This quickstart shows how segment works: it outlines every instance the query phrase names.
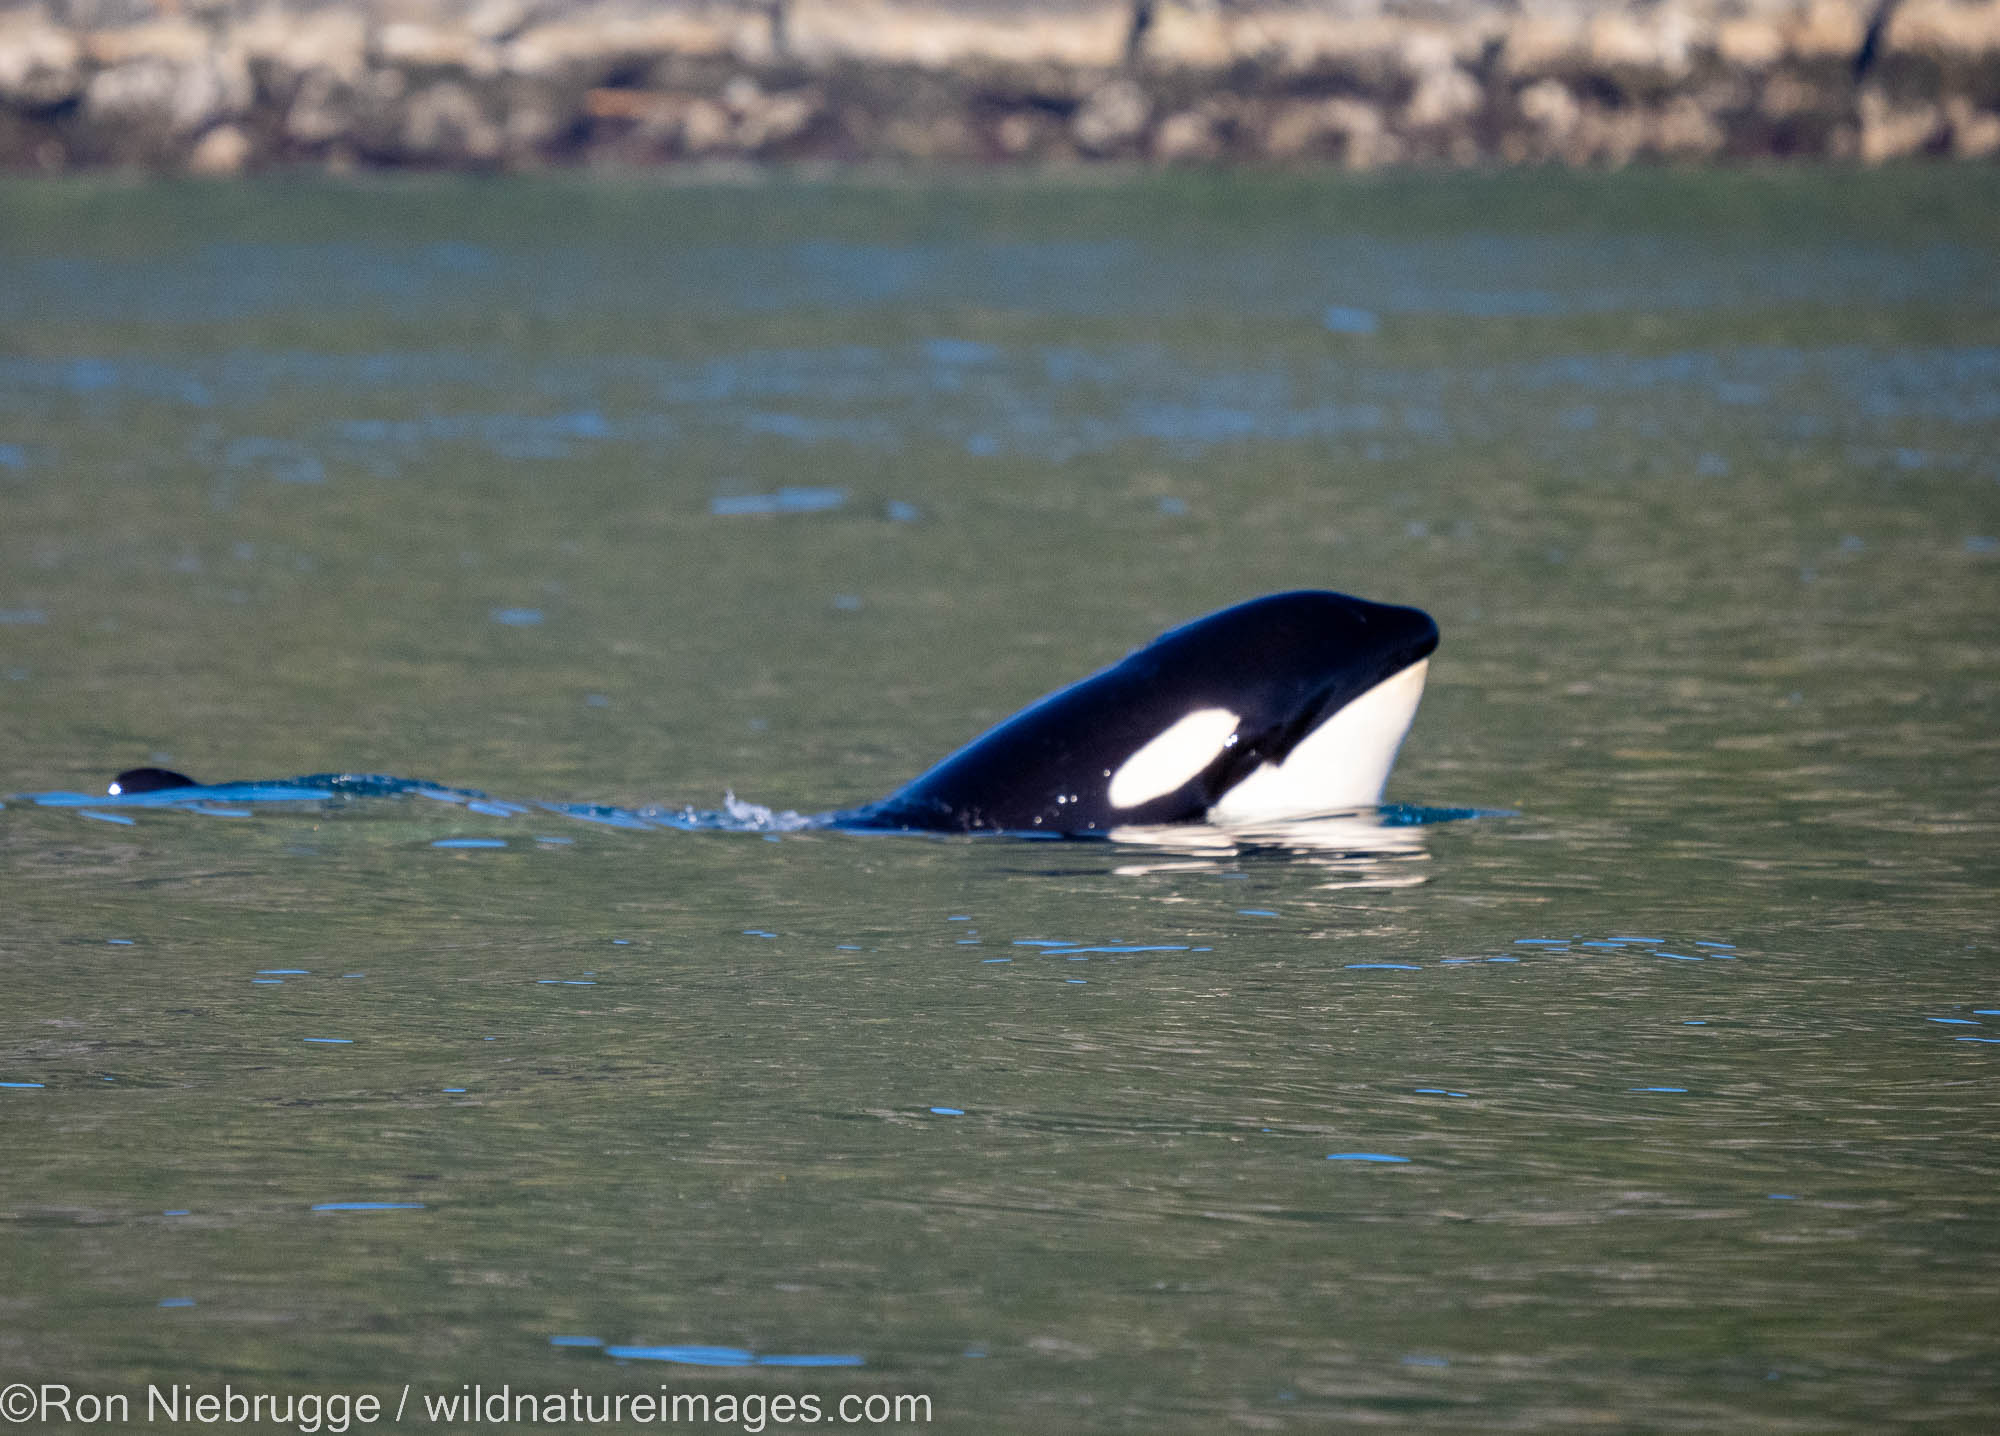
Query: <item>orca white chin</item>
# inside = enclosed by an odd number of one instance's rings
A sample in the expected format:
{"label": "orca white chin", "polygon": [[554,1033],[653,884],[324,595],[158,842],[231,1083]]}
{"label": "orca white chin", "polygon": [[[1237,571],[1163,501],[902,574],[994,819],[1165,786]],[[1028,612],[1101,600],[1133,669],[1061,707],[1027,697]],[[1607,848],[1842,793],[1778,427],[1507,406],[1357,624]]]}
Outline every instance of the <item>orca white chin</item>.
{"label": "orca white chin", "polygon": [[1427,657],[1398,672],[1338,709],[1295,745],[1281,761],[1266,762],[1226,791],[1208,812],[1206,821],[1221,828],[1241,828],[1379,805],[1390,772],[1416,714],[1427,676]]}

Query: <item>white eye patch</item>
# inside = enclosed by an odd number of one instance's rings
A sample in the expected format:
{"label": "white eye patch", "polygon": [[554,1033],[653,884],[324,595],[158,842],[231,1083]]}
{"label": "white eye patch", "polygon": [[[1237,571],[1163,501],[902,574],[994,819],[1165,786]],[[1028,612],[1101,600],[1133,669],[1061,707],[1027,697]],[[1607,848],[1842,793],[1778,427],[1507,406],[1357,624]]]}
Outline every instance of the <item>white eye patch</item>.
{"label": "white eye patch", "polygon": [[1138,749],[1118,768],[1109,785],[1107,797],[1113,808],[1131,808],[1173,791],[1206,768],[1226,748],[1239,723],[1238,715],[1226,709],[1210,708],[1190,712]]}

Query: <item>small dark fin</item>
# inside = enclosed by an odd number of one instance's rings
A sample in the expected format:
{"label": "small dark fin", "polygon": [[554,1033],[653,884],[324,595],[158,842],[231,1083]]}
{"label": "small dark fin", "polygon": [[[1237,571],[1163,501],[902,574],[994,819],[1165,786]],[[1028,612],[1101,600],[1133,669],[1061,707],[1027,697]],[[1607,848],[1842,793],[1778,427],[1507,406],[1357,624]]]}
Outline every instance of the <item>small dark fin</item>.
{"label": "small dark fin", "polygon": [[174,771],[155,767],[141,767],[119,773],[108,787],[108,796],[132,795],[184,787],[200,786],[196,780]]}
{"label": "small dark fin", "polygon": [[1866,77],[1879,59],[1886,33],[1901,0],[1878,0],[1864,34],[1862,43],[1852,62],[1853,79],[1858,82]]}

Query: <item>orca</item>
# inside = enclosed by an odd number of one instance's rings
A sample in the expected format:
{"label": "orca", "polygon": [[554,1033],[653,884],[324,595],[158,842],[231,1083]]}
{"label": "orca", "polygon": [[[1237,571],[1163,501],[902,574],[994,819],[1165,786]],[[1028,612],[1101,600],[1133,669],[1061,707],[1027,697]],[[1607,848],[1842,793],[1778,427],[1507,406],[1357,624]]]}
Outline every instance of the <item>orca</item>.
{"label": "orca", "polygon": [[1376,805],[1418,705],[1439,630],[1423,611],[1326,591],[1293,591],[1255,598],[1173,629],[1110,667],[1038,701],[880,801],[831,815],[832,825],[846,828],[1091,837],[1174,824],[1203,823],[1223,829],[1265,825]]}
{"label": "orca", "polygon": [[[1296,822],[1375,807],[1418,706],[1439,633],[1433,619],[1418,609],[1373,602],[1341,593],[1306,590],[1255,598],[1172,629],[1110,667],[1037,701],[883,799],[851,809],[808,817],[734,804],[722,814],[641,812],[544,803],[535,807],[622,826],[806,828],[1151,840],[1178,824],[1226,833],[1272,833]],[[214,801],[286,801],[416,794],[494,812],[483,793],[375,774],[320,774],[268,783],[202,784],[172,769],[145,767],[118,773],[107,794],[127,804],[173,806]],[[37,802],[71,805],[92,801],[81,794],[42,794]]]}

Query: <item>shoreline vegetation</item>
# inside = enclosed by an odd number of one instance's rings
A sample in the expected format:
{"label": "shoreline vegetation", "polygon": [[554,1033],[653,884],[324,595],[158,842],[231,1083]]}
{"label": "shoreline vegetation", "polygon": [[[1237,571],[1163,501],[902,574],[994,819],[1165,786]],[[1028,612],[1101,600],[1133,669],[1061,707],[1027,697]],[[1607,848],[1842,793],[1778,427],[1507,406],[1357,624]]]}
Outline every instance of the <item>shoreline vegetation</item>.
{"label": "shoreline vegetation", "polygon": [[1378,166],[1573,165],[1802,159],[1874,163],[1919,156],[1989,160],[2000,155],[2000,0],[969,0],[38,0],[0,0],[0,169],[41,172],[110,168],[221,174],[268,168],[486,170],[778,163],[1048,166],[1071,164]]}

